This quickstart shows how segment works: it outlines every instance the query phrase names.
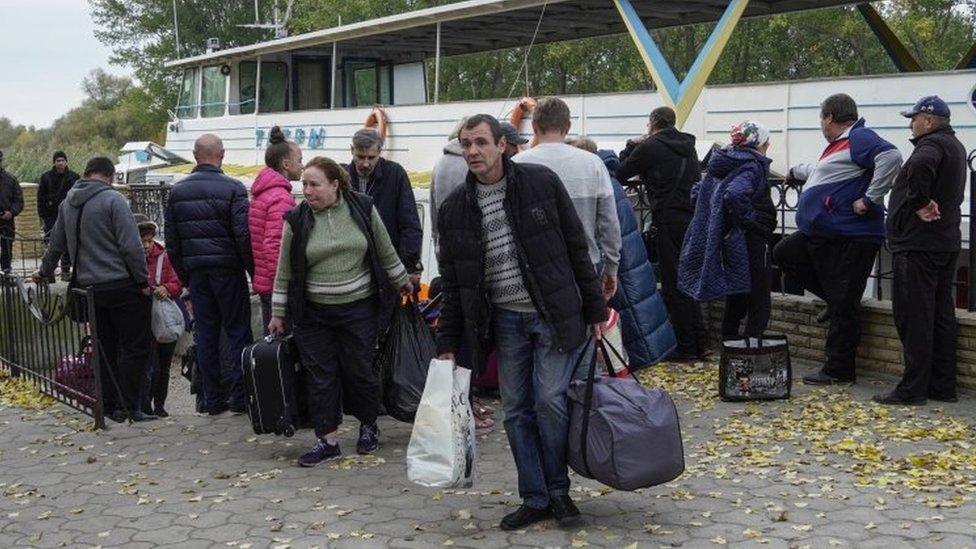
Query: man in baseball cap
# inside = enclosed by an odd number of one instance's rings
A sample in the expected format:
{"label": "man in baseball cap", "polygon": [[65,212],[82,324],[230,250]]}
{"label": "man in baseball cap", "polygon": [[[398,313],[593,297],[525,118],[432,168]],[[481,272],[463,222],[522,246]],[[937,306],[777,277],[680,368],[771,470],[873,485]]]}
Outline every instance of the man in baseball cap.
{"label": "man in baseball cap", "polygon": [[507,144],[505,154],[510,157],[520,152],[520,145],[526,144],[529,140],[521,136],[517,128],[509,122],[500,122],[500,125]]}
{"label": "man in baseball cap", "polygon": [[896,177],[891,193],[886,229],[893,267],[893,313],[896,327],[903,345],[904,372],[901,381],[891,392],[874,396],[876,402],[892,405],[918,405],[930,400],[954,403],[957,399],[956,383],[957,369],[956,357],[957,335],[953,290],[957,260],[961,247],[961,204],[965,197],[966,179],[966,149],[956,136],[950,124],[950,109],[939,96],[926,96],[901,115],[911,118],[913,152]]}

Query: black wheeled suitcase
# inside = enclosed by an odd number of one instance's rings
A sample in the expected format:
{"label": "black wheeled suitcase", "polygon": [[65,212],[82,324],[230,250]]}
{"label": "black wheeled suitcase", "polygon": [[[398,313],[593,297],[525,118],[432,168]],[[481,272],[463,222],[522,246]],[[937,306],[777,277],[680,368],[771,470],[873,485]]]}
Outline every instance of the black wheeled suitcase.
{"label": "black wheeled suitcase", "polygon": [[299,397],[301,387],[298,381],[301,375],[301,368],[294,342],[291,336],[276,338],[268,336],[247,347],[243,351],[242,362],[244,383],[247,396],[247,406],[253,429],[256,434],[274,434],[289,437],[293,436],[301,421],[302,401]]}

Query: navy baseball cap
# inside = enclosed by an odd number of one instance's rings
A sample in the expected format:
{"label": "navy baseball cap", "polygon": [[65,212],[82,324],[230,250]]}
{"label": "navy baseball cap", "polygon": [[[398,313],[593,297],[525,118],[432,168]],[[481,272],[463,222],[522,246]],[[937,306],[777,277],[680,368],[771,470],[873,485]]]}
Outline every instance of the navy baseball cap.
{"label": "navy baseball cap", "polygon": [[527,143],[529,140],[521,136],[515,126],[507,122],[501,122],[500,124],[502,132],[505,138],[507,143],[512,144],[519,145]]}
{"label": "navy baseball cap", "polygon": [[950,118],[950,110],[946,102],[936,95],[924,97],[918,100],[912,109],[900,112],[902,116],[909,118],[913,117],[918,114],[924,113],[946,118]]}

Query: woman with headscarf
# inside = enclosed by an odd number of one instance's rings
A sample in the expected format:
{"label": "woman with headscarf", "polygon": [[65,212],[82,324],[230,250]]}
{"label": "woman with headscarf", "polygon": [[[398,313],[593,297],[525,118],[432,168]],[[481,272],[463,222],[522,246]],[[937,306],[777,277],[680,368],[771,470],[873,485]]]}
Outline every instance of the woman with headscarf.
{"label": "woman with headscarf", "polygon": [[[700,302],[724,297],[726,301],[722,332],[723,340],[741,337],[760,337],[768,324],[770,313],[770,241],[777,224],[776,211],[771,199],[767,176],[770,160],[766,155],[769,145],[770,131],[758,122],[748,121],[735,125],[730,132],[731,145],[712,154],[704,179],[692,189],[694,216],[682,248],[679,269],[679,289]],[[738,331],[743,318],[747,318],[744,331]]]}

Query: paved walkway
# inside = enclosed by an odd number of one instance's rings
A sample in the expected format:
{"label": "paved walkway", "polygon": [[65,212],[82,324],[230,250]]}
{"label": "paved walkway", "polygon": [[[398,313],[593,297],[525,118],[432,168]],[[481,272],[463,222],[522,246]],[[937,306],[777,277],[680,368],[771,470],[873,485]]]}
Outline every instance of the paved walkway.
{"label": "paved walkway", "polygon": [[[12,404],[37,405],[36,398],[17,393],[1,379],[0,444],[0,547],[281,547],[584,547],[709,547],[725,545],[743,547],[976,547],[976,433],[976,398],[968,394],[960,403],[920,408],[881,408],[866,400],[892,380],[866,377],[854,388],[811,389],[797,384],[792,401],[762,404],[727,404],[715,398],[715,365],[661,366],[644,375],[672,390],[682,416],[688,472],[674,483],[634,493],[616,492],[575,476],[572,494],[584,514],[585,526],[565,531],[550,521],[517,533],[498,530],[498,520],[517,505],[514,468],[502,429],[479,439],[478,481],[472,490],[430,490],[408,483],[403,460],[410,427],[382,418],[382,447],[376,458],[349,458],[311,471],[293,465],[311,440],[308,431],[289,439],[252,435],[246,417],[226,415],[214,419],[191,414],[186,397],[173,402],[172,418],[95,433],[86,430],[88,419],[59,406],[30,411]],[[349,423],[340,441],[347,451],[354,447],[355,426]],[[174,378],[174,391],[186,392],[186,383]]]}

